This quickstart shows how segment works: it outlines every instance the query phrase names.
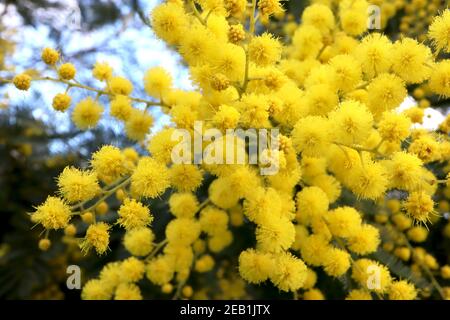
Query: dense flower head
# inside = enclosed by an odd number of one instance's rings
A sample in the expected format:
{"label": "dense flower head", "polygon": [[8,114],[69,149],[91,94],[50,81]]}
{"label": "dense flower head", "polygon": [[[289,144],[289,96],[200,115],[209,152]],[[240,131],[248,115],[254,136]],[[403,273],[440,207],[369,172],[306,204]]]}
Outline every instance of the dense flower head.
{"label": "dense flower head", "polygon": [[63,228],[67,226],[70,219],[71,212],[70,208],[64,201],[59,198],[49,196],[44,203],[36,208],[36,210],[32,216],[33,221],[42,224],[43,227],[47,229],[59,229]]}
{"label": "dense flower head", "polygon": [[82,251],[87,252],[93,247],[98,254],[103,254],[107,251],[109,244],[110,235],[109,234],[110,226],[103,222],[98,222],[100,223],[93,224],[89,226],[86,232],[86,235],[84,239],[80,244]]}
{"label": "dense flower head", "polygon": [[98,101],[94,100],[90,97],[82,100],[76,104],[73,110],[72,116],[72,120],[78,128],[82,130],[86,130],[90,128],[95,127],[98,123],[104,110],[103,106],[98,103]]}
{"label": "dense flower head", "polygon": [[64,93],[59,93],[58,95],[57,93],[53,99],[52,105],[55,110],[63,112],[69,108],[72,100],[70,96],[68,94]]}
{"label": "dense flower head", "polygon": [[143,227],[141,228],[134,228],[126,232],[124,239],[124,246],[132,255],[137,256],[145,256],[149,254],[153,247],[153,243],[154,235],[150,228]]}
{"label": "dense flower head", "polygon": [[92,155],[91,163],[92,167],[97,174],[100,179],[109,182],[113,182],[118,179],[125,174],[127,170],[126,165],[125,157],[119,148],[111,145],[106,145],[102,147]]}
{"label": "dense flower head", "polygon": [[67,201],[73,203],[73,202],[89,200],[96,196],[100,190],[97,179],[96,173],[91,171],[82,171],[76,168],[72,167],[66,167],[63,171],[58,178],[58,185],[61,193]]}
{"label": "dense flower head", "polygon": [[132,192],[140,196],[144,197],[153,198],[161,195],[170,184],[168,170],[166,166],[157,162],[151,158],[142,158],[139,162],[131,177],[131,188]]}
{"label": "dense flower head", "polygon": [[125,199],[118,211],[119,218],[117,222],[127,230],[144,227],[148,225],[152,222],[153,218],[148,207],[139,202],[134,199]]}

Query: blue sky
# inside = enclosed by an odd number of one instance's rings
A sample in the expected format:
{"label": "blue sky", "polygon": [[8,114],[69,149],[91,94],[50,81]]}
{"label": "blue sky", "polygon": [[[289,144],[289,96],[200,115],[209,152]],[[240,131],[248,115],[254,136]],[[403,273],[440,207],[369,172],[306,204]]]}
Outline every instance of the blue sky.
{"label": "blue sky", "polygon": [[[67,10],[52,12],[51,10],[44,13],[36,12],[38,16],[42,15],[41,22],[36,28],[30,26],[24,27],[19,14],[11,10],[6,16],[4,22],[9,27],[17,30],[13,37],[17,45],[14,55],[8,62],[15,67],[15,72],[21,72],[30,68],[36,69],[46,75],[55,75],[39,59],[41,49],[45,47],[56,47],[57,45],[49,36],[50,31],[49,24],[65,30],[62,33],[63,52],[69,57],[73,54],[82,50],[98,47],[95,52],[87,54],[82,61],[66,61],[74,63],[77,68],[77,80],[83,83],[89,82],[96,86],[101,87],[101,83],[92,79],[90,69],[96,60],[107,62],[113,67],[115,74],[129,78],[133,82],[135,89],[132,96],[146,97],[143,91],[142,77],[147,69],[154,66],[163,66],[173,75],[175,87],[183,89],[192,89],[187,70],[182,64],[179,56],[156,37],[150,28],[142,23],[136,15],[129,17],[129,8],[125,6],[120,6],[123,18],[128,16],[126,23],[119,21],[115,23],[88,33],[79,31],[80,24],[79,12],[76,7],[76,1],[64,0],[63,5]],[[30,105],[33,116],[44,121],[51,121],[58,124],[59,130],[68,131],[70,123],[70,111],[63,113],[55,112],[50,105],[54,95],[59,92],[64,91],[64,87],[58,84],[42,81],[32,83],[32,90],[25,92],[19,91],[12,86],[4,86],[2,90],[10,96],[10,107]],[[157,121],[152,131],[157,131],[160,127],[168,122],[168,118],[160,112],[158,108],[153,108],[151,112]],[[99,126],[111,127],[121,132],[121,124],[104,115]],[[153,7],[160,2],[156,0],[142,1],[144,12],[149,13]],[[72,89],[74,102],[91,94],[82,90]],[[37,101],[32,100],[36,91],[42,95],[42,101]],[[101,100],[106,105],[107,100]]]}

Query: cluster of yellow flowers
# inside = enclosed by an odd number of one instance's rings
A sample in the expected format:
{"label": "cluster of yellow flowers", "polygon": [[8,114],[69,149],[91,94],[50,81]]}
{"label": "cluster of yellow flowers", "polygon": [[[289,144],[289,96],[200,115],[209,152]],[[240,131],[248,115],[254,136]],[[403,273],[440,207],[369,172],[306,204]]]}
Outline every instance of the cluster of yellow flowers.
{"label": "cluster of yellow flowers", "polygon": [[[346,299],[413,299],[427,296],[408,279],[401,279],[370,255],[380,247],[411,263],[414,274],[430,277],[436,291],[444,298],[450,298],[450,289],[439,285],[434,271],[441,271],[439,278],[450,279],[450,266],[440,266],[434,257],[419,246],[413,247],[410,242],[420,243],[426,240],[430,223],[438,219],[433,198],[440,184],[445,184],[450,156],[450,116],[433,133],[413,126],[422,123],[426,102],[400,113],[396,110],[410,92],[419,87],[436,96],[450,99],[450,61],[442,57],[450,51],[450,9],[431,20],[428,33],[416,38],[402,37],[394,42],[378,30],[368,30],[369,5],[380,5],[382,28],[397,11],[418,12],[418,17],[427,17],[439,7],[440,1],[433,1],[433,8],[425,1],[405,1],[327,0],[315,1],[303,11],[299,23],[290,21],[283,40],[259,29],[284,14],[280,0],[168,0],[151,11],[151,24],[156,35],[177,50],[187,64],[196,90],[186,91],[173,88],[170,74],[160,67],[149,69],[143,77],[145,91],[152,99],[135,98],[131,81],[116,75],[108,64],[96,63],[91,74],[105,85],[100,90],[73,81],[76,71],[71,63],[59,64],[59,52],[46,48],[41,59],[56,70],[57,77],[33,78],[21,73],[12,80],[17,89],[26,90],[34,80],[55,81],[66,85],[66,92],[55,95],[53,108],[64,113],[71,105],[70,89],[77,88],[92,92],[93,96],[77,102],[72,111],[72,120],[82,131],[96,126],[104,111],[99,98],[108,96],[110,114],[123,124],[127,136],[146,145],[149,155],[140,155],[132,148],[122,150],[110,144],[93,153],[88,170],[68,167],[58,177],[59,196],[49,196],[30,218],[48,230],[65,229],[65,234],[75,236],[77,219],[90,224],[80,243],[83,251],[95,250],[99,254],[107,254],[111,224],[101,220],[101,214],[108,210],[107,199],[114,195],[121,203],[115,223],[126,230],[122,243],[132,257],[107,264],[96,279],[88,280],[82,291],[83,299],[142,299],[142,294],[137,283],[145,277],[165,294],[175,291],[175,297],[212,297],[215,293],[189,285],[190,273],[216,272],[221,290],[233,292],[221,297],[241,297],[246,295],[242,281],[234,275],[224,278],[224,268],[232,269],[237,265],[217,266],[214,257],[229,246],[242,225],[254,225],[254,247],[242,249],[236,260],[240,277],[250,284],[259,284],[268,280],[278,289],[306,299],[323,299],[328,295],[316,287],[318,267],[329,277],[340,278],[346,275],[358,285],[347,294]],[[193,133],[196,119],[222,131],[237,128],[279,128],[280,170],[275,175],[260,176],[257,165],[172,164],[171,153],[176,142],[170,138],[177,127]],[[158,243],[150,224],[159,216],[144,200],[161,197],[168,189],[172,190],[168,204],[173,217],[165,228],[165,238]],[[158,106],[171,117],[173,123],[147,139],[153,120],[147,110]],[[376,267],[379,281],[373,287],[369,285],[371,267]],[[369,201],[376,205],[376,215],[365,212],[363,204]],[[431,172],[429,163],[443,163],[441,172]],[[45,250],[51,245],[47,234],[39,246]],[[206,198],[198,192],[205,182],[209,190]],[[412,18],[401,22],[405,25],[414,22]],[[380,230],[387,230],[386,236],[380,236]]]}

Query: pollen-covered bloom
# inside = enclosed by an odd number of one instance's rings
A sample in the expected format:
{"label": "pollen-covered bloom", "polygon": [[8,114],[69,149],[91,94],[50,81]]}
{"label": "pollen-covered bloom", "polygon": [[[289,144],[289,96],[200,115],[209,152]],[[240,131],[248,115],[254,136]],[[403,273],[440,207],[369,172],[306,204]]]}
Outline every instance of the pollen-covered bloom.
{"label": "pollen-covered bloom", "polygon": [[260,252],[253,249],[248,249],[240,253],[239,260],[239,272],[242,277],[246,280],[251,283],[260,283],[266,280],[274,273],[275,265],[273,260],[270,254]]}
{"label": "pollen-covered bloom", "polygon": [[430,196],[430,195],[425,192],[421,191],[411,192],[406,201],[404,205],[407,213],[416,221],[420,223],[427,223],[430,219],[430,215],[433,211],[434,207],[434,202]]}
{"label": "pollen-covered bloom", "polygon": [[86,130],[96,126],[104,110],[104,108],[97,102],[99,101],[94,100],[90,97],[82,100],[77,104],[73,110],[72,116],[72,120],[78,128],[82,130]]}
{"label": "pollen-covered bloom", "polygon": [[118,179],[122,176],[127,172],[126,163],[125,157],[118,147],[110,145],[106,145],[102,147],[92,155],[91,163],[92,167],[97,174],[100,179],[109,182],[113,182]]}
{"label": "pollen-covered bloom", "polygon": [[108,248],[109,244],[109,232],[110,226],[104,222],[99,222],[89,226],[86,232],[86,236],[80,244],[82,251],[87,252],[93,247],[99,255],[104,254]]}
{"label": "pollen-covered bloom", "polygon": [[140,228],[145,227],[152,222],[153,218],[148,207],[139,202],[134,199],[126,199],[120,207],[118,211],[119,218],[117,222],[126,229],[129,230],[136,228]]}
{"label": "pollen-covered bloom", "polygon": [[159,163],[153,159],[148,157],[144,157],[138,163],[138,164],[131,177],[131,191],[139,196],[151,198],[154,198],[161,195],[170,185],[168,169],[165,165]]}
{"label": "pollen-covered bloom", "polygon": [[172,79],[170,75],[164,68],[160,67],[155,67],[148,70],[147,71],[144,77],[144,81],[145,91],[150,95],[157,98],[161,98],[171,87],[172,83]]}
{"label": "pollen-covered bloom", "polygon": [[89,200],[96,196],[100,189],[98,184],[97,177],[96,173],[92,171],[82,171],[76,168],[72,167],[66,167],[63,171],[58,178],[58,186],[61,193],[68,202],[72,202],[83,201]]}
{"label": "pollen-covered bloom", "polygon": [[450,52],[450,39],[449,35],[450,25],[450,10],[447,9],[442,12],[442,14],[434,18],[433,22],[430,26],[428,34],[429,37],[432,41],[437,50],[440,51]]}
{"label": "pollen-covered bloom", "polygon": [[263,66],[267,66],[272,64],[279,60],[281,55],[282,48],[280,42],[276,39],[269,33],[265,33],[260,36],[253,38],[249,44],[249,53],[250,59],[258,65]]}
{"label": "pollen-covered bloom", "polygon": [[42,224],[43,227],[47,229],[60,229],[65,228],[68,224],[71,217],[71,209],[64,201],[59,198],[49,196],[44,203],[37,207],[36,210],[32,216],[32,221],[38,223]]}

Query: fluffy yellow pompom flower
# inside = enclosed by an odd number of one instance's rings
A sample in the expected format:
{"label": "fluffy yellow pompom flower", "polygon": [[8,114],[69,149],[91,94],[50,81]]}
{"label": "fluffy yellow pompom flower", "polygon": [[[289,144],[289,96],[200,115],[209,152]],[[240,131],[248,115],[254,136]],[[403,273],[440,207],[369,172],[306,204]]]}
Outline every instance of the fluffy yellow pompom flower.
{"label": "fluffy yellow pompom flower", "polygon": [[44,48],[41,54],[41,57],[44,62],[49,65],[55,65],[59,58],[60,57],[59,52],[51,48]]}
{"label": "fluffy yellow pompom flower", "polygon": [[216,208],[212,206],[205,207],[200,213],[200,217],[199,221],[201,226],[202,231],[212,236],[217,234],[227,229],[228,224],[229,220],[228,214],[224,211]]}
{"label": "fluffy yellow pompom flower", "polygon": [[431,71],[429,65],[432,65],[432,54],[430,49],[424,45],[420,44],[414,39],[406,38],[399,40],[394,44],[392,52],[392,70],[407,83],[420,83],[428,79]]}
{"label": "fluffy yellow pompom flower", "polygon": [[237,110],[233,107],[226,105],[221,105],[218,110],[215,114],[212,120],[214,122],[218,129],[224,131],[227,129],[232,129],[237,127],[240,116],[240,114],[238,110]]}
{"label": "fluffy yellow pompom flower", "polygon": [[346,300],[372,300],[372,298],[371,294],[367,291],[363,289],[354,289],[352,290],[351,290],[345,299]]}
{"label": "fluffy yellow pompom flower", "polygon": [[329,117],[336,141],[345,144],[356,144],[363,143],[368,137],[373,124],[373,117],[365,105],[359,102],[353,101],[345,101],[340,104],[336,111],[330,113]]}
{"label": "fluffy yellow pompom flower", "polygon": [[330,60],[329,64],[335,69],[338,81],[337,85],[340,90],[344,92],[348,92],[355,88],[361,80],[362,76],[362,71],[360,62],[350,55],[342,54],[334,57]]}
{"label": "fluffy yellow pompom flower", "polygon": [[154,31],[156,35],[170,44],[178,44],[184,34],[187,30],[189,24],[188,22],[188,18],[182,6],[168,2],[170,3],[165,3],[158,6],[154,9],[151,14],[151,24]]}
{"label": "fluffy yellow pompom flower", "polygon": [[93,168],[98,175],[99,179],[103,180],[107,182],[113,182],[118,179],[122,176],[127,172],[125,156],[122,153],[119,148],[109,145],[105,145],[93,154],[91,160],[91,164]]}
{"label": "fluffy yellow pompom flower", "polygon": [[435,65],[429,80],[429,86],[433,93],[437,94],[443,97],[448,98],[450,97],[450,60],[443,60]]}
{"label": "fluffy yellow pompom flower", "polygon": [[[213,37],[212,33],[209,29],[202,25],[195,25],[190,29],[188,33],[184,34],[180,42],[180,47],[179,52],[183,57],[191,66],[195,66],[202,65],[204,61],[205,57],[210,56],[213,52],[217,43]],[[161,72],[161,76],[163,75]]]}
{"label": "fluffy yellow pompom flower", "polygon": [[271,188],[265,189],[261,187],[254,190],[248,195],[244,201],[243,205],[244,213],[249,220],[258,224],[263,224],[268,219],[282,215],[281,214],[282,206],[281,199],[275,189]]}
{"label": "fluffy yellow pompom flower", "polygon": [[339,101],[338,96],[333,88],[332,88],[327,84],[317,84],[309,87],[305,94],[303,99],[303,103],[307,106],[310,115],[324,116],[336,107]]}
{"label": "fluffy yellow pompom flower", "polygon": [[305,25],[311,25],[315,27],[320,30],[321,30],[322,34],[327,34],[334,27],[335,21],[333,13],[329,7],[323,4],[313,4],[304,9],[302,16],[302,23]]}
{"label": "fluffy yellow pompom flower", "polygon": [[439,160],[441,156],[441,149],[439,144],[433,136],[429,135],[423,135],[413,141],[410,145],[408,149],[409,152],[418,156],[424,163],[428,163],[434,161]]}
{"label": "fluffy yellow pompom flower", "polygon": [[114,117],[120,120],[125,121],[129,119],[133,110],[130,100],[127,96],[121,95],[116,95],[110,104],[110,114]]}
{"label": "fluffy yellow pompom flower", "polygon": [[262,0],[258,1],[258,7],[260,11],[263,16],[269,16],[271,15],[280,13],[284,11],[284,10],[280,2],[280,0]]}
{"label": "fluffy yellow pompom flower", "polygon": [[417,296],[417,292],[414,286],[406,281],[404,280],[400,280],[402,281],[396,281],[394,282],[390,285],[388,294],[389,300],[414,300]]}
{"label": "fluffy yellow pompom flower", "polygon": [[400,142],[409,136],[410,132],[411,122],[405,115],[392,112],[384,112],[381,119],[378,124],[378,130],[381,136],[385,141],[392,142]]}
{"label": "fluffy yellow pompom flower", "polygon": [[434,18],[433,23],[430,25],[428,35],[438,52],[442,50],[446,52],[450,52],[450,40],[449,36],[450,24],[450,10],[447,9],[442,12],[442,14]]}
{"label": "fluffy yellow pompom flower", "polygon": [[292,140],[295,150],[305,156],[318,156],[325,154],[330,145],[331,139],[330,124],[326,118],[315,116],[309,116],[299,120],[296,124],[292,132]]}
{"label": "fluffy yellow pompom flower", "polygon": [[151,126],[152,126],[154,121],[151,115],[143,111],[139,110],[133,109],[129,117],[126,121],[125,126],[125,130],[128,137],[133,140],[140,141],[144,139],[149,131]]}
{"label": "fluffy yellow pompom flower", "polygon": [[421,191],[411,192],[406,201],[404,205],[407,212],[414,220],[420,222],[425,223],[430,220],[429,215],[434,211],[434,202],[429,194],[425,192]]}
{"label": "fluffy yellow pompom flower", "polygon": [[269,111],[268,113],[269,106],[268,102],[265,96],[261,95],[253,94],[247,94],[242,97],[239,110],[241,113],[240,123],[246,128],[263,128],[269,126]]}
{"label": "fluffy yellow pompom flower", "polygon": [[110,262],[105,265],[102,269],[100,273],[99,278],[102,282],[104,287],[108,290],[113,291],[119,284],[123,282],[123,280],[121,270],[121,262]]}
{"label": "fluffy yellow pompom flower", "polygon": [[[375,261],[368,259],[359,259],[353,263],[352,268],[352,278],[357,282],[363,287],[376,292],[384,293],[388,290],[392,280],[390,273],[386,266],[384,266]],[[376,271],[378,277],[373,277]]]}
{"label": "fluffy yellow pompom flower", "polygon": [[129,283],[121,283],[117,288],[115,292],[114,299],[117,300],[142,300],[143,298],[140,289],[137,285]]}
{"label": "fluffy yellow pompom flower", "polygon": [[350,250],[358,254],[363,255],[369,254],[376,251],[380,243],[380,237],[378,229],[372,226],[364,223],[361,227],[352,237],[348,238],[348,246]]}
{"label": "fluffy yellow pompom flower", "polygon": [[152,157],[159,162],[166,163],[171,162],[172,152],[173,147],[179,143],[176,139],[171,139],[176,129],[170,128],[165,128],[154,135],[151,139],[147,148]]}
{"label": "fluffy yellow pompom flower", "polygon": [[392,63],[392,44],[386,36],[378,33],[374,33],[364,37],[356,49],[355,56],[361,63],[362,69],[368,78],[373,78],[377,75],[388,71]]}
{"label": "fluffy yellow pompom flower", "polygon": [[74,65],[70,63],[63,63],[58,69],[58,74],[61,79],[66,80],[70,80],[74,78],[76,73],[76,69]]}
{"label": "fluffy yellow pompom flower", "polygon": [[350,255],[345,251],[335,248],[328,250],[328,251],[323,262],[324,270],[328,275],[335,277],[339,277],[343,275],[350,267]]}
{"label": "fluffy yellow pompom flower", "polygon": [[122,279],[126,282],[136,282],[142,279],[144,275],[145,271],[145,266],[144,262],[135,257],[129,257],[121,263],[121,275]]}
{"label": "fluffy yellow pompom flower", "polygon": [[131,82],[127,79],[121,77],[115,76],[117,77],[113,77],[108,80],[108,87],[110,91],[114,94],[119,95],[124,95],[128,96],[133,90],[133,86]]}
{"label": "fluffy yellow pompom flower", "polygon": [[359,212],[355,209],[351,207],[345,206],[344,207],[340,207],[330,211],[326,218],[329,227],[332,234],[339,237],[348,238],[356,235],[360,229],[361,223],[361,216]]}
{"label": "fluffy yellow pompom flower", "polygon": [[307,187],[297,193],[296,197],[297,211],[297,221],[304,223],[309,222],[312,217],[320,217],[325,214],[328,210],[329,201],[325,192],[321,188],[314,186],[310,186],[312,187]]}
{"label": "fluffy yellow pompom flower", "polygon": [[291,254],[286,252],[279,254],[274,257],[275,263],[275,267],[271,276],[269,277],[274,284],[278,288],[283,291],[290,291],[294,292],[301,288],[305,282],[307,275],[307,270],[306,266],[303,261],[295,257]]}
{"label": "fluffy yellow pompom flower", "polygon": [[273,37],[270,33],[265,33],[260,36],[254,37],[250,42],[248,47],[250,60],[254,62],[260,66],[267,66],[273,64],[280,59],[281,55],[282,47],[279,41]]}
{"label": "fluffy yellow pompom flower", "polygon": [[124,246],[132,255],[137,256],[144,256],[148,255],[151,251],[153,247],[154,233],[148,228],[135,228],[127,231],[124,237]]}
{"label": "fluffy yellow pompom flower", "polygon": [[316,288],[313,288],[308,290],[303,293],[303,300],[310,300],[314,301],[319,300],[325,300],[325,296],[324,295],[320,290]]}
{"label": "fluffy yellow pompom flower", "polygon": [[102,269],[99,276],[100,279],[103,283],[105,287],[110,288],[113,290],[121,283],[123,282],[123,280],[121,272],[121,262],[110,262],[105,265]]}
{"label": "fluffy yellow pompom flower", "polygon": [[260,252],[253,249],[248,249],[240,253],[239,260],[239,272],[242,277],[248,282],[257,284],[263,282],[273,275],[275,269],[275,265],[273,260],[270,254]]}
{"label": "fluffy yellow pompom flower", "polygon": [[105,285],[103,281],[96,279],[92,279],[90,280],[84,284],[81,294],[81,299],[86,300],[107,300],[111,299],[112,294],[111,290],[107,290],[110,289]]}
{"label": "fluffy yellow pompom flower", "polygon": [[68,94],[64,93],[58,93],[60,94],[56,94],[52,102],[52,106],[54,109],[54,110],[63,112],[69,108],[71,103],[71,98]]}
{"label": "fluffy yellow pompom flower", "polygon": [[170,184],[181,192],[191,192],[196,190],[201,184],[203,179],[203,175],[201,170],[197,166],[188,164],[176,164],[171,167],[169,171]]}
{"label": "fluffy yellow pompom flower", "polygon": [[72,115],[72,120],[78,128],[82,130],[86,130],[90,128],[95,127],[100,119],[104,109],[98,102],[94,100],[90,97],[82,100],[75,106]]}
{"label": "fluffy yellow pompom flower", "polygon": [[170,282],[173,277],[174,273],[173,265],[170,259],[166,256],[162,256],[150,261],[147,266],[146,277],[153,283],[157,285],[163,285]]}
{"label": "fluffy yellow pompom flower", "polygon": [[136,200],[127,198],[120,207],[118,211],[119,218],[117,222],[126,229],[129,230],[136,228],[140,228],[144,227],[148,225],[153,221],[153,217],[150,212],[149,208]]}
{"label": "fluffy yellow pompom flower", "polygon": [[384,73],[375,78],[369,85],[367,89],[369,98],[368,103],[369,109],[376,115],[380,114],[385,111],[393,109],[399,106],[403,102],[407,95],[407,91],[405,88],[404,83],[402,79],[392,74]]}
{"label": "fluffy yellow pompom flower", "polygon": [[211,252],[215,253],[219,253],[232,243],[233,239],[233,234],[228,230],[224,230],[217,233],[215,234],[208,239],[208,248]]}
{"label": "fluffy yellow pompom flower", "polygon": [[13,79],[13,83],[17,89],[21,90],[26,91],[30,88],[32,78],[31,77],[31,76],[25,73],[24,73],[16,75]]}
{"label": "fluffy yellow pompom flower", "polygon": [[187,193],[174,193],[169,199],[169,203],[170,211],[178,218],[193,218],[196,213],[198,209],[199,204],[197,199],[195,195],[191,193],[185,192]]}
{"label": "fluffy yellow pompom flower", "polygon": [[172,84],[172,80],[171,76],[164,68],[160,67],[155,67],[148,70],[147,71],[144,77],[144,87],[146,92],[151,96],[156,98],[160,98],[171,89]]}
{"label": "fluffy yellow pompom flower", "polygon": [[295,48],[295,53],[296,57],[302,60],[309,58],[314,59],[319,53],[323,46],[323,39],[320,30],[315,27],[307,25],[301,25],[295,32],[293,36],[293,44]]}
{"label": "fluffy yellow pompom flower", "polygon": [[232,81],[240,81],[244,78],[245,64],[245,53],[242,47],[231,44],[226,44],[216,49],[213,56],[212,55],[211,65],[217,69],[217,71],[222,73]]}
{"label": "fluffy yellow pompom flower", "polygon": [[314,234],[304,239],[303,243],[300,243],[300,250],[302,258],[308,265],[316,266],[320,266],[322,264],[329,249],[328,242],[322,235]]}
{"label": "fluffy yellow pompom flower", "polygon": [[71,211],[69,206],[62,200],[56,197],[49,196],[44,203],[37,207],[35,212],[32,216],[32,221],[38,223],[42,224],[43,227],[47,229],[60,229],[64,228],[68,225],[70,218]]}
{"label": "fluffy yellow pompom flower", "polygon": [[357,167],[349,172],[347,179],[349,179],[347,183],[352,192],[360,198],[368,199],[372,199],[374,200],[379,198],[383,195],[387,188],[388,184],[388,172],[385,167],[380,164],[380,163],[365,161],[363,165]]}
{"label": "fluffy yellow pompom flower", "polygon": [[148,157],[144,157],[146,158],[141,158],[138,164],[131,177],[131,192],[143,197],[152,198],[159,196],[168,188],[170,184],[169,179],[169,175],[167,167],[163,164],[159,163],[153,159]]}
{"label": "fluffy yellow pompom flower", "polygon": [[386,163],[389,171],[390,181],[392,186],[397,188],[402,189],[409,191],[413,190],[417,188],[421,185],[422,167],[422,162],[417,156],[404,152],[397,152],[393,154],[390,162]]}
{"label": "fluffy yellow pompom flower", "polygon": [[193,219],[183,218],[178,218],[170,221],[166,228],[166,236],[168,241],[174,245],[187,246],[191,245],[199,237],[200,233],[200,225],[197,221]]}
{"label": "fluffy yellow pompom flower", "polygon": [[108,248],[109,242],[109,232],[110,226],[103,222],[98,222],[100,223],[93,224],[89,226],[86,232],[86,235],[84,239],[80,244],[80,246],[83,252],[88,252],[93,247],[99,255],[104,254]]}
{"label": "fluffy yellow pompom flower", "polygon": [[101,81],[105,81],[109,80],[112,76],[112,73],[113,71],[109,64],[100,62],[96,62],[92,71],[92,73],[93,77]]}
{"label": "fluffy yellow pompom flower", "polygon": [[214,266],[214,259],[209,255],[204,255],[197,259],[195,263],[195,267],[194,267],[196,271],[202,273],[210,271]]}
{"label": "fluffy yellow pompom flower", "polygon": [[286,218],[282,217],[277,218],[273,217],[266,221],[256,229],[257,248],[262,251],[269,252],[273,252],[277,253],[288,249],[293,243],[295,239],[295,228],[292,222]]}
{"label": "fluffy yellow pompom flower", "polygon": [[58,178],[58,186],[61,193],[67,201],[73,203],[73,202],[89,200],[96,196],[100,189],[98,184],[97,177],[96,173],[91,171],[82,171],[76,168],[72,167],[66,167],[63,171]]}

